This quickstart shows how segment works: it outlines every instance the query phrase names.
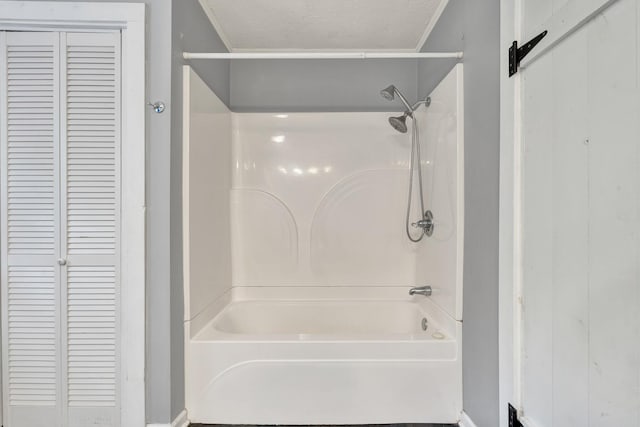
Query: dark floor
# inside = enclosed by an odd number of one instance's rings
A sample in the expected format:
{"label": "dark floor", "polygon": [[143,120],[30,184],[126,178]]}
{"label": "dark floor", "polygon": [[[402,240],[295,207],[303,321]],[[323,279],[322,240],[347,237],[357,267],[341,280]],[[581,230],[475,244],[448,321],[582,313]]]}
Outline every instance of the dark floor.
{"label": "dark floor", "polygon": [[[349,426],[345,425],[335,426],[285,426],[288,427],[458,427],[457,424],[385,424],[383,425],[365,425]],[[276,426],[256,425],[237,425],[209,424],[191,424],[190,427],[274,427]]]}

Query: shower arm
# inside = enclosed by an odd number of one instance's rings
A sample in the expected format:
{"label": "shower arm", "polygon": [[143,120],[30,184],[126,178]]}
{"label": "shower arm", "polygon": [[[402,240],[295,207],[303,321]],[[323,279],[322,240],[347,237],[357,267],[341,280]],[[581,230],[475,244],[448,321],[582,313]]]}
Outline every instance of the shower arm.
{"label": "shower arm", "polygon": [[429,107],[431,103],[431,99],[428,95],[424,100],[418,101],[411,107],[411,111],[415,111],[420,105],[425,105],[425,107]]}
{"label": "shower arm", "polygon": [[400,91],[394,86],[393,85],[393,90],[395,95],[398,96],[398,97],[407,109],[407,114],[411,117],[413,117],[413,113],[414,109]]}
{"label": "shower arm", "polygon": [[418,101],[411,106],[409,105],[408,101],[404,97],[398,90],[394,88],[396,94],[407,108],[405,114],[413,119],[413,114],[418,107],[425,104],[425,107],[429,107],[431,103],[431,98],[428,96],[423,100]]}

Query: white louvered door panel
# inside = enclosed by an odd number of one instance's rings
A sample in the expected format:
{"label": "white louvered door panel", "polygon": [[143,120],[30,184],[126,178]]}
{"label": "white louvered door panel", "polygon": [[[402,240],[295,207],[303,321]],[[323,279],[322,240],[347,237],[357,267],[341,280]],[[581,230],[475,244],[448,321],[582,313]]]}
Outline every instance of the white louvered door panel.
{"label": "white louvered door panel", "polygon": [[0,33],[0,61],[1,216],[3,379],[4,425],[12,427],[114,427],[119,425],[120,412],[119,391],[119,334],[120,126],[120,33]]}
{"label": "white louvered door panel", "polygon": [[66,304],[66,353],[67,380],[65,393],[68,407],[68,422],[70,427],[83,427],[89,425],[114,426],[118,424],[119,405],[118,398],[119,265],[118,237],[119,233],[120,197],[119,165],[120,153],[120,33],[96,33],[90,34],[68,33],[63,39],[62,49],[66,65],[66,77],[62,89],[66,102],[62,142],[62,175],[63,179],[62,228],[63,249],[68,260],[65,281],[68,285],[63,300]]}
{"label": "white louvered door panel", "polygon": [[2,73],[0,93],[2,93],[2,150],[2,230],[2,321],[4,414],[6,425],[17,426],[46,427],[59,424],[61,405],[57,386],[60,381],[60,294],[60,276],[56,261],[59,250],[59,149],[59,35],[54,33],[4,33],[2,45]]}
{"label": "white louvered door panel", "polygon": [[48,427],[59,425],[61,406],[58,385],[60,381],[60,294],[60,276],[56,261],[59,250],[59,142],[59,35],[54,33],[2,33],[1,53],[3,66],[0,87],[1,104],[2,207],[1,211],[2,261],[2,304],[3,388],[5,425],[12,426]]}

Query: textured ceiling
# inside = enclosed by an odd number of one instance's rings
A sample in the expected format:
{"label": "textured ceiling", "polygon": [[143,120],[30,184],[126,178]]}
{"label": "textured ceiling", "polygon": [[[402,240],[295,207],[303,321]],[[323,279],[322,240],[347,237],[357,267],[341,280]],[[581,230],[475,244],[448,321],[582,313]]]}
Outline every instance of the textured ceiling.
{"label": "textured ceiling", "polygon": [[337,50],[414,51],[418,49],[435,23],[448,0],[200,0],[207,14],[230,51]]}

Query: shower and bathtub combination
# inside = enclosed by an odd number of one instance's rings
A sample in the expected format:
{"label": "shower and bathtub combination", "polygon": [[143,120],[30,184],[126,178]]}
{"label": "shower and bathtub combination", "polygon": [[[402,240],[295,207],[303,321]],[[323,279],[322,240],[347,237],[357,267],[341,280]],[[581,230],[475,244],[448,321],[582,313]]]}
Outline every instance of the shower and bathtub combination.
{"label": "shower and bathtub combination", "polygon": [[389,112],[299,113],[232,113],[188,66],[184,71],[184,212],[186,404],[190,422],[226,424],[318,424],[456,423],[462,410],[461,347],[463,222],[463,128],[462,65],[457,65],[426,99],[411,105],[397,88],[389,86],[380,93],[390,101],[399,100],[406,110],[398,117],[391,102]]}

